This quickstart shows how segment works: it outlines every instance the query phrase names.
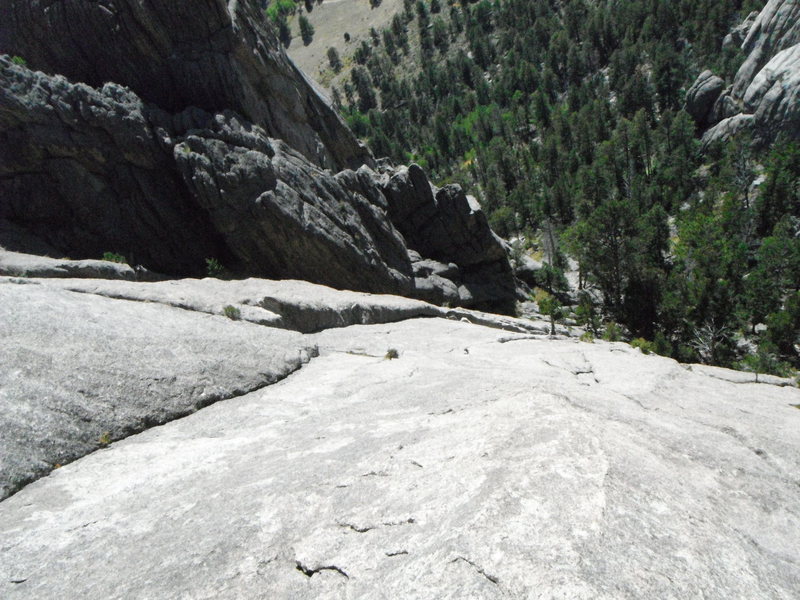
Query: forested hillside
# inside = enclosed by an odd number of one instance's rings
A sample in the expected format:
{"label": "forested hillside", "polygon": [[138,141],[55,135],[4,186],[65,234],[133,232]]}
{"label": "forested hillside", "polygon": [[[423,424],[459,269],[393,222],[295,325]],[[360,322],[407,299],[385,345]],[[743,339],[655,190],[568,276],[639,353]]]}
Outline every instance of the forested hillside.
{"label": "forested hillside", "polygon": [[[563,303],[572,303],[577,319],[600,335],[609,321],[619,323],[658,352],[682,359],[786,374],[799,364],[796,343],[800,327],[800,147],[781,137],[773,144],[753,144],[748,136],[701,149],[695,122],[683,109],[686,90],[704,68],[730,79],[745,58],[736,43],[722,41],[748,14],[765,6],[758,0],[671,0],[557,1],[503,0],[460,3],[435,0],[408,0],[390,26],[357,49],[350,83],[332,93],[356,133],[367,141],[376,155],[422,164],[436,182],[458,182],[479,198],[499,235],[525,240],[514,245],[517,254],[547,247],[540,285]],[[560,270],[567,268],[569,256],[578,264],[580,289],[569,294]]]}

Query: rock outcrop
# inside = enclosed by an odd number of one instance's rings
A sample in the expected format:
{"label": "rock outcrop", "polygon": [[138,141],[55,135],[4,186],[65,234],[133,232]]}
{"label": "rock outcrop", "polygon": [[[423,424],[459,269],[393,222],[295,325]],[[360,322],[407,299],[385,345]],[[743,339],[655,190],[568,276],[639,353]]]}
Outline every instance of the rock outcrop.
{"label": "rock outcrop", "polygon": [[59,76],[51,77],[14,64],[6,57],[0,56],[0,219],[18,225],[61,252],[76,258],[99,258],[106,250],[120,253],[133,262],[164,272],[202,273],[205,257],[226,258],[226,250],[206,215],[198,210],[174,165],[172,155],[164,146],[165,131],[156,129],[149,120],[150,111],[133,92],[111,82],[96,90],[84,84],[74,84]]}
{"label": "rock outcrop", "polygon": [[743,100],[745,109],[754,116],[757,125],[764,133],[765,137],[773,139],[780,133],[784,131],[791,136],[800,138],[800,42],[776,54],[758,73],[747,88]]}
{"label": "rock outcrop", "polygon": [[[0,459],[4,469],[37,437],[51,442],[39,456],[45,463],[78,439],[91,448],[106,444],[120,423],[158,424],[164,415],[192,414],[114,443],[53,471],[0,503],[0,596],[7,599],[143,597],[292,598],[710,598],[792,599],[800,594],[795,545],[800,535],[800,390],[753,382],[753,374],[684,366],[666,358],[644,355],[627,345],[500,331],[456,319],[411,318],[423,302],[319,289],[306,283],[197,281],[146,283],[111,281],[5,279],[0,285],[0,333],[13,344],[0,344],[2,411]],[[342,317],[312,336],[265,326],[244,319],[291,306]],[[240,322],[203,311],[228,303],[243,309]],[[369,306],[379,315],[405,320],[370,325]],[[366,311],[346,311],[354,303]]]}
{"label": "rock outcrop", "polygon": [[709,69],[702,72],[694,83],[687,92],[686,99],[686,110],[701,127],[707,123],[713,107],[723,90],[725,86],[723,79],[713,74]]}
{"label": "rock outcrop", "polygon": [[[708,128],[703,135],[704,146],[727,139],[741,131],[749,131],[756,142],[763,144],[771,142],[779,135],[794,139],[800,139],[800,28],[800,0],[769,0],[763,10],[750,23],[750,17],[731,34],[731,40],[736,39],[733,33],[748,31],[740,47],[746,57],[729,88],[723,92],[721,79],[706,71],[698,79],[687,94],[686,107],[702,130]],[[717,98],[710,112],[705,100],[711,97],[711,90]]]}
{"label": "rock outcrop", "polygon": [[32,68],[98,87],[110,81],[127,87],[144,100],[174,114],[192,106],[213,113],[231,109],[266,131],[269,136],[283,140],[318,166],[338,170],[372,163],[370,155],[285,54],[254,0],[209,0],[166,2],[137,2],[129,0],[58,2],[20,0],[0,0],[0,52],[22,56]]}
{"label": "rock outcrop", "polygon": [[749,33],[759,14],[759,11],[752,11],[744,20],[730,31],[723,40],[722,48],[729,48],[733,47],[738,48],[743,44]]}
{"label": "rock outcrop", "polygon": [[[503,243],[492,233],[480,207],[455,185],[436,191],[419,168],[381,169],[287,57],[252,1],[209,0],[199,3],[145,4],[123,0],[64,3],[0,1],[0,7],[10,17],[1,24],[0,49],[24,56],[29,66],[69,76],[48,75],[0,58],[0,246],[29,252],[30,246],[9,241],[3,232],[24,230],[36,243],[75,258],[96,258],[108,251],[120,253],[131,262],[168,275],[200,275],[208,258],[215,258],[236,274],[280,278],[299,278],[340,288],[405,295],[443,303],[512,312],[517,289]],[[455,268],[425,274],[412,263],[429,259]]]}
{"label": "rock outcrop", "polygon": [[749,29],[748,34],[741,47],[747,58],[737,72],[733,85],[733,96],[737,98],[744,97],[749,86],[764,66],[778,53],[800,43],[800,0],[769,0]]}

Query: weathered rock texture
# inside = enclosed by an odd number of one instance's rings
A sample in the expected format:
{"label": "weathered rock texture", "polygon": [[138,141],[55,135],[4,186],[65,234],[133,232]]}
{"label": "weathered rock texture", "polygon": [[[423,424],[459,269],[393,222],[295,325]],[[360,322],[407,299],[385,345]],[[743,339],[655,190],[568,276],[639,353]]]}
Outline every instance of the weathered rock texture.
{"label": "weathered rock texture", "polygon": [[45,256],[32,255],[6,251],[0,247],[0,275],[22,277],[65,278],[75,278],[138,281],[155,281],[163,278],[142,268],[134,268],[126,264],[104,260],[74,260],[56,259]]}
{"label": "weathered rock texture", "polygon": [[248,392],[275,382],[298,368],[313,352],[310,344],[295,333],[229,321],[226,317],[205,315],[160,305],[118,300],[42,287],[32,281],[23,285],[0,278],[0,404],[0,499],[30,481],[109,442],[187,414],[216,401]]}
{"label": "weathered rock texture", "polygon": [[[341,288],[406,295],[439,302],[511,312],[517,291],[503,243],[492,233],[479,206],[456,186],[435,190],[420,169],[378,170],[371,156],[287,58],[252,0],[152,3],[119,0],[59,3],[0,0],[0,9],[9,16],[0,25],[0,49],[24,56],[30,66],[64,74],[80,83],[34,71],[0,56],[0,246],[25,252],[42,245],[74,258],[96,258],[110,250],[150,269],[172,275],[202,274],[208,258],[217,258],[234,273],[277,278],[299,278]],[[414,264],[427,259],[446,266],[428,271]],[[19,238],[20,228],[31,236]]]}
{"label": "weathered rock texture", "polygon": [[285,54],[255,2],[248,0],[179,0],[171,2],[147,2],[120,0],[54,2],[42,0],[0,0],[2,52],[23,56],[31,67],[99,87],[111,80],[130,88],[141,98],[175,114],[192,105],[213,113],[231,109],[265,130],[269,136],[282,139],[316,165],[337,170],[372,162],[368,153]]}
{"label": "weathered rock texture", "polygon": [[[769,143],[781,134],[789,138],[800,139],[800,0],[771,0],[751,23],[751,16],[731,34],[731,41],[747,32],[740,49],[746,57],[729,89],[722,92],[720,79],[706,70],[687,93],[687,109],[702,129],[711,126],[702,136],[705,145],[724,140],[741,131],[749,131],[758,143]],[[712,96],[713,90],[716,102],[709,112],[706,100]]]}
{"label": "weathered rock texture", "polygon": [[[97,274],[101,265],[51,259],[46,265],[57,279],[0,277],[0,407],[0,500],[23,485],[101,446],[101,439],[114,440],[182,416],[218,400],[241,395],[282,378],[314,354],[314,342],[299,335],[358,324],[386,323],[421,317],[438,317],[475,322],[511,332],[538,334],[548,331],[547,324],[478,313],[463,309],[445,309],[420,301],[402,297],[341,291],[301,281],[240,280],[174,280],[149,283],[95,279],[69,279],[68,274]],[[26,256],[0,251],[0,272],[6,263],[26,264]]]}
{"label": "weathered rock texture", "polygon": [[[727,377],[724,370],[689,370],[668,359],[643,355],[626,345],[518,335],[445,319],[412,319],[398,323],[330,329],[301,340],[318,346],[321,355],[274,386],[212,405],[189,416],[123,440],[57,470],[0,503],[0,595],[4,598],[499,598],[732,598],[787,599],[800,595],[796,546],[800,533],[800,425],[800,391]],[[102,317],[99,306],[121,306],[113,337],[123,333],[131,319],[158,324],[165,307],[51,290],[40,297],[63,309],[86,305],[84,325]],[[273,334],[263,327],[189,313],[185,318],[213,328],[222,345]],[[15,374],[19,381],[45,382],[50,390],[72,384],[76,370],[38,367]],[[273,354],[281,345],[276,338],[249,351],[253,357]],[[27,302],[34,285],[9,285]],[[171,365],[186,360],[162,350],[158,357]],[[18,403],[36,407],[37,395],[22,394]],[[166,286],[109,281],[115,286]],[[138,373],[138,361],[120,375]],[[396,361],[384,358],[390,348],[398,353]],[[232,361],[246,360],[247,346]],[[168,381],[151,389],[171,389]]]}
{"label": "weathered rock texture", "polygon": [[723,79],[713,74],[710,70],[706,70],[698,76],[698,78],[687,92],[686,99],[686,110],[694,119],[701,126],[707,123],[713,107],[723,90],[725,86]]}
{"label": "weathered rock texture", "polygon": [[747,57],[735,76],[733,95],[739,99],[745,95],[746,91],[761,69],[778,53],[800,42],[800,0],[769,0],[749,29],[748,34],[742,45],[742,50]]}

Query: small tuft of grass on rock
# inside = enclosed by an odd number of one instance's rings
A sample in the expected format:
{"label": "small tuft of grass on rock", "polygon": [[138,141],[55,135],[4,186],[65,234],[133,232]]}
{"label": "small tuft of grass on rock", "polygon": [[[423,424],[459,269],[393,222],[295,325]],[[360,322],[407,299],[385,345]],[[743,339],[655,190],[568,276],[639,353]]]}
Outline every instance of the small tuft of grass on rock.
{"label": "small tuft of grass on rock", "polygon": [[122,255],[117,253],[109,252],[104,252],[102,259],[106,261],[124,264],[127,264],[126,258]]}
{"label": "small tuft of grass on rock", "polygon": [[389,348],[383,359],[387,360],[398,359],[399,357],[399,351],[394,348]]}
{"label": "small tuft of grass on rock", "polygon": [[109,432],[105,432],[99,437],[98,441],[101,446],[104,447],[108,446],[111,442],[111,437]]}
{"label": "small tuft of grass on rock", "polygon": [[223,308],[223,314],[228,318],[232,320],[239,320],[241,317],[241,313],[240,309],[231,305],[228,305]]}

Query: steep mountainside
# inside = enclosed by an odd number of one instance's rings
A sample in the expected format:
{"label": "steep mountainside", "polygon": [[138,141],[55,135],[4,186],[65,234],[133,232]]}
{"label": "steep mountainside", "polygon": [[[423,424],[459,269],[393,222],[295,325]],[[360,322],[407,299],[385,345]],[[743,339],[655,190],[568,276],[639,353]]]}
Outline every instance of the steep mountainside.
{"label": "steep mountainside", "polygon": [[492,233],[478,205],[454,187],[434,189],[419,169],[382,169],[285,55],[254,2],[210,2],[148,5],[120,0],[107,2],[47,3],[2,0],[2,50],[15,57],[0,58],[0,244],[16,248],[46,247],[77,258],[98,258],[107,251],[123,255],[130,261],[167,274],[202,274],[209,259],[237,274],[300,278],[349,289],[396,293],[456,304],[512,312],[517,290],[502,242]]}
{"label": "steep mountainside", "polygon": [[356,50],[351,77],[333,93],[356,133],[368,140],[372,150],[400,161],[414,159],[427,168],[436,182],[460,181],[480,199],[494,229],[514,242],[517,267],[543,260],[548,266],[526,279],[555,297],[577,321],[614,336],[620,323],[630,336],[675,359],[784,372],[800,367],[800,224],[800,3],[796,0],[568,0],[537,2],[514,0],[461,2],[408,1],[390,25]]}
{"label": "steep mountainside", "polygon": [[[757,49],[750,30],[778,31],[781,9],[728,26],[729,17],[754,2],[685,0],[410,2],[370,48],[360,44],[347,118],[384,153],[412,136],[422,165],[397,166],[373,156],[284,54],[258,0],[0,0],[0,159],[0,599],[169,599],[532,598],[607,599],[676,598],[793,600],[800,596],[800,392],[797,378],[764,374],[790,372],[800,320],[800,149],[778,141],[766,158],[746,143],[708,150],[708,165],[695,153],[712,109],[696,129],[672,83],[706,71],[692,101],[710,104],[740,66],[732,57],[676,75],[674,57],[707,56],[725,34]],[[449,178],[463,175],[490,204],[494,224],[540,223],[551,264],[539,263],[515,245],[516,271],[538,286],[534,318],[516,318],[464,307],[514,312],[521,291],[509,259],[509,245],[495,234],[477,200]],[[786,98],[779,74],[794,64],[790,48],[764,48],[745,98]],[[424,73],[412,81],[385,76],[380,105],[368,74],[418,47],[402,36],[416,18]],[[579,265],[579,293],[566,289],[558,240],[562,236]],[[635,333],[656,333],[656,340],[603,341],[620,335],[620,325],[600,323],[599,305]],[[749,357],[748,372],[679,362],[651,351],[718,364]],[[732,325],[754,329],[753,337],[734,338]],[[431,59],[434,51],[451,61],[442,69]],[[580,301],[565,322],[562,305]],[[689,17],[711,13],[701,28]]]}

